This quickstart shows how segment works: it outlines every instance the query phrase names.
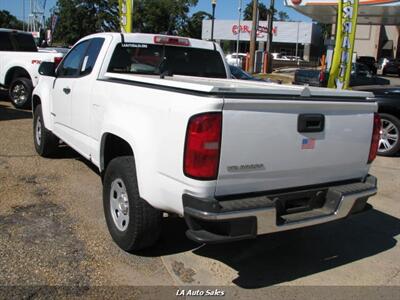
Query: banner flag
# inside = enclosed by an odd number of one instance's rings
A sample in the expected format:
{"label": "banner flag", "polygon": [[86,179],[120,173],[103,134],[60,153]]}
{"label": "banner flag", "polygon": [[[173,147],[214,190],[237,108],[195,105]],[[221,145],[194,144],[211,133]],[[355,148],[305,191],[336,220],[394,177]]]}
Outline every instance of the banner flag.
{"label": "banner flag", "polygon": [[351,71],[352,67],[352,62],[356,31],[359,0],[338,0],[338,15],[337,20],[336,41],[333,59],[329,76],[328,87],[340,89],[349,89]]}
{"label": "banner flag", "polygon": [[132,0],[119,0],[119,10],[120,18],[121,32],[129,33],[132,32]]}

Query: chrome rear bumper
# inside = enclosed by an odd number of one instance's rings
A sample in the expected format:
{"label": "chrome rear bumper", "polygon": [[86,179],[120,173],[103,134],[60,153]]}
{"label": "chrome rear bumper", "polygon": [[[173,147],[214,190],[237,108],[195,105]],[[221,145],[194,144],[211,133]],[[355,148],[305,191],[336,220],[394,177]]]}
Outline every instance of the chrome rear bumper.
{"label": "chrome rear bumper", "polygon": [[[344,218],[353,213],[362,211],[369,197],[377,194],[377,181],[375,177],[369,175],[365,181],[308,189],[292,192],[245,198],[237,198],[233,200],[219,201],[215,199],[200,199],[187,195],[183,195],[184,213],[189,229],[187,233],[188,237],[198,242],[211,243],[221,242],[255,237],[256,235],[295,229],[325,223]],[[292,204],[312,202],[314,197],[317,201],[309,206],[297,207]]]}

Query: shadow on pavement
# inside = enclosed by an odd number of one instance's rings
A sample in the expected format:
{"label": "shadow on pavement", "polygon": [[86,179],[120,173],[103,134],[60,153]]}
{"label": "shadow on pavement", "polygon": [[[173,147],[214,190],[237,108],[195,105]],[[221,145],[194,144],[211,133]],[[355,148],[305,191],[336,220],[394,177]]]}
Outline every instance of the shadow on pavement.
{"label": "shadow on pavement", "polygon": [[186,237],[185,233],[187,229],[186,223],[183,218],[175,217],[169,217],[163,219],[163,230],[159,241],[153,248],[147,249],[142,252],[136,254],[143,256],[150,257],[155,257],[174,254],[193,250],[196,248],[201,247],[201,245],[190,240]]}
{"label": "shadow on pavement", "polygon": [[4,121],[20,119],[27,119],[32,118],[32,114],[30,111],[26,110],[20,110],[12,108],[11,107],[0,104],[0,121]]}
{"label": "shadow on pavement", "polygon": [[100,173],[97,167],[84,157],[69,146],[63,143],[62,142],[56,152],[49,157],[49,158],[54,159],[72,159],[77,160],[83,163],[84,164],[95,173],[100,176]]}
{"label": "shadow on pavement", "polygon": [[194,251],[195,254],[216,259],[238,271],[238,276],[232,283],[244,288],[259,288],[290,281],[327,270],[372,256],[387,250],[395,246],[397,242],[394,237],[400,233],[400,220],[392,216],[376,210],[370,210],[364,213],[356,215],[349,219],[314,227],[263,236],[256,240],[239,242],[234,244],[224,245],[206,246]]}
{"label": "shadow on pavement", "polygon": [[156,247],[138,255],[149,256],[156,256],[174,254],[187,251],[192,251],[197,255],[214,259],[220,261],[238,272],[238,277],[232,282],[243,288],[251,289],[265,287],[293,280],[351,263],[380,253],[396,246],[395,236],[400,234],[400,220],[394,217],[379,211],[372,209],[366,212],[351,217],[351,218],[313,227],[261,236],[257,239],[217,245],[205,245],[201,247],[197,244],[188,240],[185,236],[186,226],[182,219],[167,219],[163,227],[164,231],[160,241]]}

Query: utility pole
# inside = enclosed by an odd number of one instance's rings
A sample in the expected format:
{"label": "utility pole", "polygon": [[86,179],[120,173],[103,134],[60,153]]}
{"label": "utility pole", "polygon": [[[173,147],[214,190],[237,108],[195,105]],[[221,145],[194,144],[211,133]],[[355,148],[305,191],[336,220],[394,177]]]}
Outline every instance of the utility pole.
{"label": "utility pole", "polygon": [[236,47],[237,59],[237,66],[239,66],[240,59],[238,53],[239,53],[240,37],[241,31],[241,27],[242,9],[242,0],[239,0],[239,6],[238,10],[239,14],[238,21],[238,28],[237,43]]}
{"label": "utility pole", "polygon": [[268,20],[268,33],[267,48],[266,50],[269,54],[271,51],[273,34],[273,28],[274,10],[274,4],[275,0],[271,0],[270,5],[270,12]]}
{"label": "utility pole", "polygon": [[26,22],[25,17],[25,0],[22,0],[23,17],[23,31],[25,31],[25,20]]}
{"label": "utility pole", "polygon": [[249,61],[248,72],[253,73],[254,73],[255,53],[256,49],[256,45],[258,21],[257,19],[258,13],[258,0],[253,0],[252,24],[251,38],[250,43],[250,57]]}

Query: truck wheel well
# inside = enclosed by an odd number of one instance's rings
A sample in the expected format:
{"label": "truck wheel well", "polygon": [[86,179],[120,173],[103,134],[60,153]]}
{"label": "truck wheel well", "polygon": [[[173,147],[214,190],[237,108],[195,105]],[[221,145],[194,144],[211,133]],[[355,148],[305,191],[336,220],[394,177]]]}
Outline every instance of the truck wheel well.
{"label": "truck wheel well", "polygon": [[32,111],[34,112],[36,108],[40,103],[41,105],[41,100],[38,96],[34,95],[32,99]]}
{"label": "truck wheel well", "polygon": [[104,136],[102,140],[101,165],[102,172],[106,169],[108,165],[111,160],[117,157],[124,156],[132,156],[133,152],[131,147],[128,142],[121,138],[115,135],[109,133]]}
{"label": "truck wheel well", "polygon": [[29,74],[24,68],[20,67],[12,67],[7,73],[5,79],[5,86],[9,86],[14,79],[16,78],[20,78],[22,77],[31,80],[31,78]]}

